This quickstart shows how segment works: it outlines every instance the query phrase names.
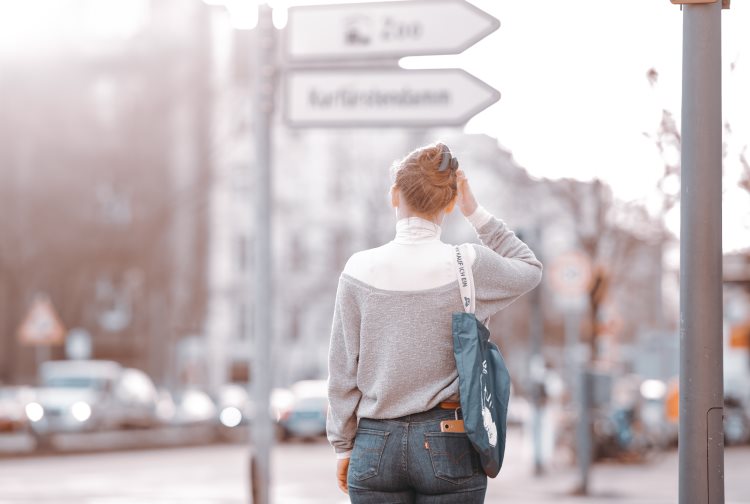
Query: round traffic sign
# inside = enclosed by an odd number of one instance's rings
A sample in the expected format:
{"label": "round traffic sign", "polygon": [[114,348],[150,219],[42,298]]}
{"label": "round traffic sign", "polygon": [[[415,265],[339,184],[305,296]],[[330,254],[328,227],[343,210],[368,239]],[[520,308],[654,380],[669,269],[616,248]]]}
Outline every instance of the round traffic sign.
{"label": "round traffic sign", "polygon": [[584,296],[588,291],[592,276],[592,271],[591,262],[587,255],[580,251],[572,251],[563,254],[555,258],[552,262],[549,275],[552,288],[555,293],[563,297],[574,296]]}

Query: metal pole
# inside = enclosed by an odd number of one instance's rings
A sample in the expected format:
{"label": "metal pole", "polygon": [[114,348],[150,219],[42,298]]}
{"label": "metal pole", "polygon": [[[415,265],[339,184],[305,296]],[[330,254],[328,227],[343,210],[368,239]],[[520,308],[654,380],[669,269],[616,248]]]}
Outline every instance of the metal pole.
{"label": "metal pole", "polygon": [[[544,467],[542,451],[542,411],[545,406],[546,366],[542,351],[543,343],[544,324],[541,300],[541,287],[537,286],[530,294],[531,309],[530,326],[530,344],[531,348],[529,365],[532,388],[532,401],[533,405],[532,420],[533,450],[533,470],[535,475],[543,475]],[[533,234],[530,241],[536,251],[537,257],[541,259],[541,234],[539,226],[535,226]]]}
{"label": "metal pole", "polygon": [[580,342],[580,329],[581,315],[580,308],[571,306],[567,308],[564,321],[566,356],[566,376],[568,385],[572,393],[573,404],[577,409],[578,415],[574,430],[576,460],[579,472],[579,480],[577,486],[572,492],[576,495],[587,495],[589,486],[592,445],[589,409],[586,380],[588,357],[582,353],[580,349],[589,349]]}
{"label": "metal pole", "polygon": [[682,165],[681,184],[681,333],[679,439],[679,503],[684,504],[724,503],[723,459],[722,264],[722,130],[721,99],[721,2],[683,5]]}
{"label": "metal pole", "polygon": [[592,440],[590,410],[589,391],[588,381],[589,381],[588,365],[582,358],[579,362],[580,367],[577,371],[576,375],[575,390],[576,401],[579,409],[579,414],[576,426],[576,456],[579,468],[579,478],[578,486],[574,491],[574,495],[588,495],[590,470],[592,461]]}
{"label": "metal pole", "polygon": [[255,275],[254,344],[255,352],[251,369],[251,385],[256,405],[250,440],[250,487],[253,504],[268,504],[270,500],[270,462],[273,433],[269,411],[271,376],[271,340],[273,335],[272,320],[272,272],[271,219],[272,197],[271,170],[271,124],[274,96],[274,32],[271,10],[266,4],[259,5],[259,18],[257,30],[257,69],[255,77],[254,127],[256,155],[255,212],[255,254],[254,269]]}

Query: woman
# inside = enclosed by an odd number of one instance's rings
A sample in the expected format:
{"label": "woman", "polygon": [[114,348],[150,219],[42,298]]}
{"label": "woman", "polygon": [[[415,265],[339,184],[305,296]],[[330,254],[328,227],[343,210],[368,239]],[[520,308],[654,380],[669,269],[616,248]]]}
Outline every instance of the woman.
{"label": "woman", "polygon": [[483,321],[538,284],[542,267],[530,249],[501,222],[479,206],[462,171],[446,146],[439,143],[417,149],[393,166],[395,182],[391,189],[391,199],[397,213],[396,236],[392,241],[380,247],[353,254],[339,279],[329,354],[329,411],[327,423],[328,438],[337,453],[337,483],[354,503],[483,503],[487,482],[476,453],[465,434],[440,433],[439,420],[455,418],[458,399],[458,376],[453,351],[451,313],[463,311],[457,280],[453,246],[440,241],[442,219],[457,206],[476,231],[483,245],[472,245],[468,260],[475,278],[476,317]]}

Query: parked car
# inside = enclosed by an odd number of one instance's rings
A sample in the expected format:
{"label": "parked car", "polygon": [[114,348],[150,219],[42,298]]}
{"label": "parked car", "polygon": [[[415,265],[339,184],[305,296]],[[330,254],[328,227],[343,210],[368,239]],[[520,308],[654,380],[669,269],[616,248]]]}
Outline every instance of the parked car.
{"label": "parked car", "polygon": [[114,398],[119,411],[119,427],[151,428],[159,423],[158,407],[160,399],[159,392],[151,378],[141,370],[133,368],[124,368],[114,387]]}
{"label": "parked car", "polygon": [[272,390],[270,396],[270,414],[272,418],[277,424],[284,413],[290,409],[293,404],[295,399],[295,395],[290,389],[278,387],[273,389]]}
{"label": "parked car", "polygon": [[327,385],[326,380],[306,380],[295,383],[291,388],[292,399],[287,407],[280,412],[277,424],[281,439],[287,439],[291,437],[311,438],[326,435],[326,420],[328,408]]}
{"label": "parked car", "polygon": [[[255,420],[257,413],[255,402],[249,392],[250,384],[228,383],[219,387],[217,391],[212,396],[217,409],[217,419],[220,429],[232,429],[250,424]],[[278,422],[282,415],[290,409],[295,399],[293,392],[286,388],[274,388],[270,391],[268,413],[270,418],[278,426]]]}
{"label": "parked car", "polygon": [[215,400],[218,412],[218,419],[220,426],[227,428],[234,428],[248,423],[252,412],[252,407],[248,392],[247,387],[236,383],[228,383],[221,386],[215,394]]}
{"label": "parked car", "polygon": [[168,425],[174,423],[174,418],[176,414],[177,407],[173,397],[169,390],[163,387],[159,387],[157,390],[158,399],[157,400],[157,408],[156,412],[158,420],[161,424]]}
{"label": "parked car", "polygon": [[26,405],[33,401],[34,396],[33,391],[30,387],[16,386],[8,386],[4,387],[0,387],[0,433],[19,432],[24,432],[29,430],[29,420],[26,414]]}
{"label": "parked car", "polygon": [[47,361],[40,366],[40,387],[35,390],[35,400],[26,405],[26,412],[35,432],[42,435],[51,433],[115,429],[134,427],[148,427],[157,423],[157,411],[158,393],[151,379],[143,371],[122,367],[118,362],[101,360],[72,360],[68,361]]}
{"label": "parked car", "polygon": [[729,396],[724,399],[723,429],[726,445],[740,445],[750,442],[750,419],[746,410],[744,409],[741,401],[735,397]]}
{"label": "parked car", "polygon": [[218,413],[218,409],[215,403],[208,393],[198,388],[193,387],[189,387],[174,394],[174,398],[175,410],[172,423],[181,426],[192,426],[199,425],[214,426]]}

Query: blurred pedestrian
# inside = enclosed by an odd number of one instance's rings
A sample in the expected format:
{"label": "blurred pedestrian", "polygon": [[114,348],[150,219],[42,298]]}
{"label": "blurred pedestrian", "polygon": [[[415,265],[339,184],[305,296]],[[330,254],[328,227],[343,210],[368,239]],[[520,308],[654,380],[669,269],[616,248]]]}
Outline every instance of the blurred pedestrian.
{"label": "blurred pedestrian", "polygon": [[457,205],[484,244],[468,247],[476,287],[476,319],[485,320],[539,283],[542,266],[530,249],[502,222],[477,203],[465,175],[446,145],[438,143],[414,150],[394,166],[391,201],[397,215],[395,239],[380,247],[355,253],[347,263],[339,279],[329,353],[329,412],[327,422],[328,439],[336,450],[338,486],[356,503],[483,503],[488,483],[477,454],[464,432],[441,432],[441,420],[460,418],[458,376],[453,350],[452,313],[464,311],[457,281],[454,246],[440,241],[442,219]]}

